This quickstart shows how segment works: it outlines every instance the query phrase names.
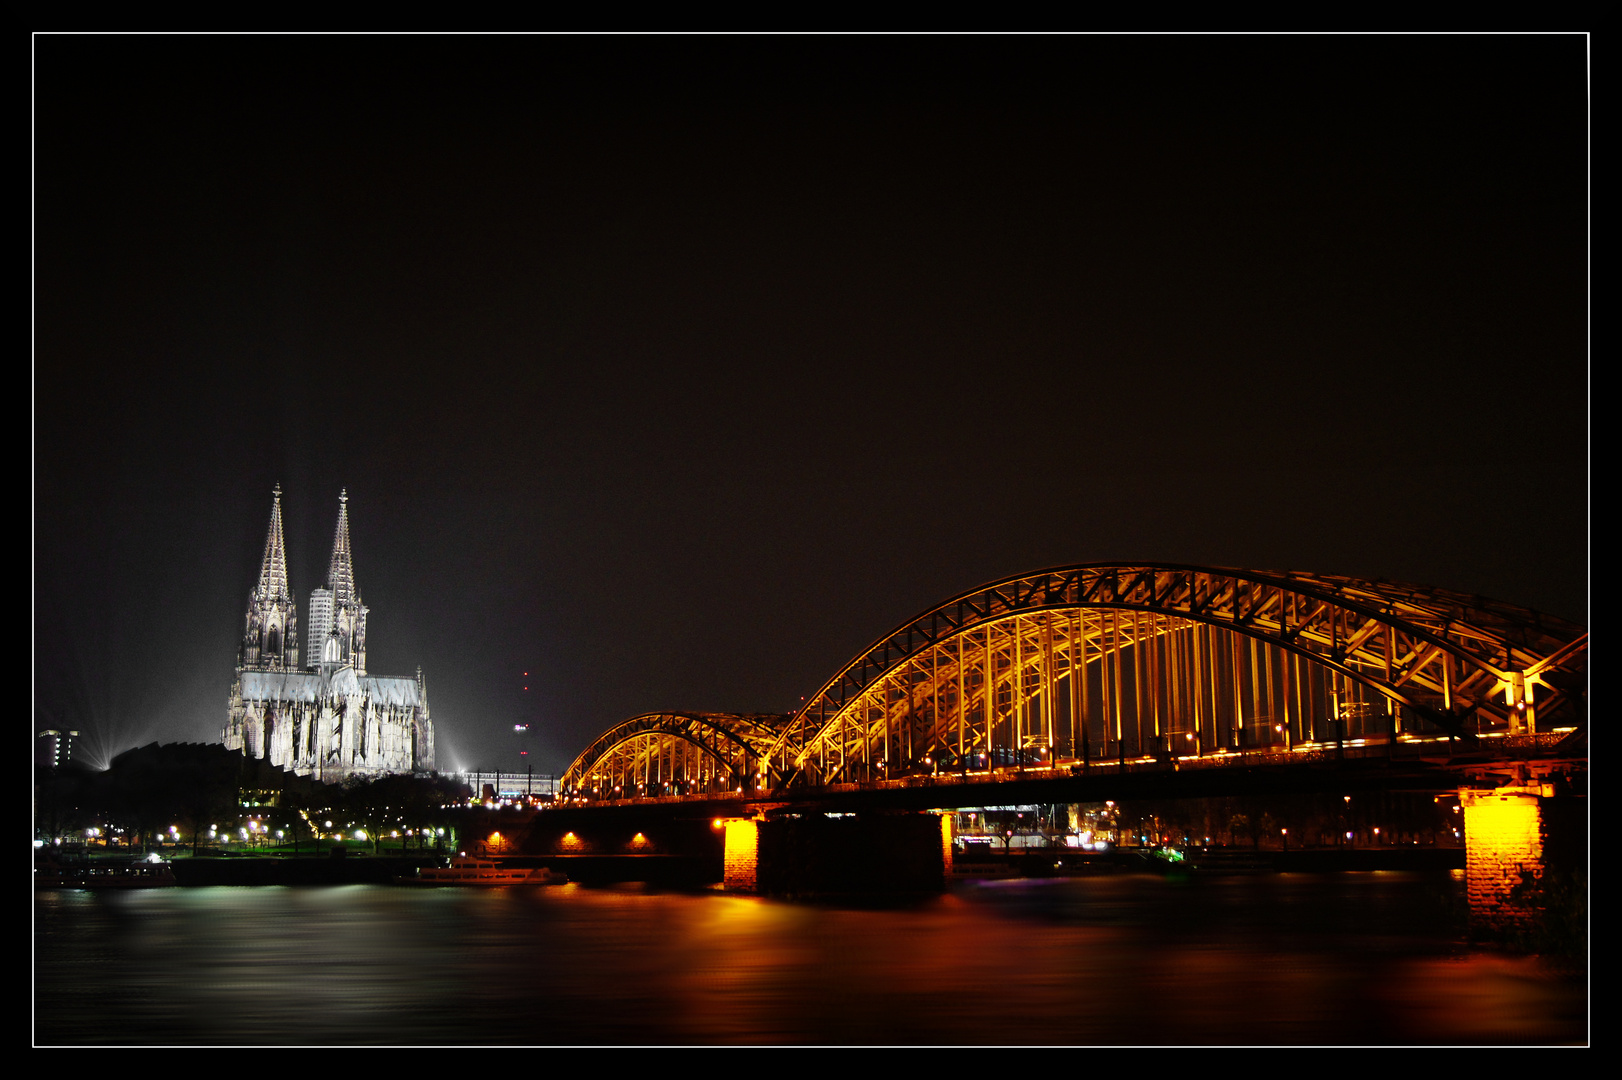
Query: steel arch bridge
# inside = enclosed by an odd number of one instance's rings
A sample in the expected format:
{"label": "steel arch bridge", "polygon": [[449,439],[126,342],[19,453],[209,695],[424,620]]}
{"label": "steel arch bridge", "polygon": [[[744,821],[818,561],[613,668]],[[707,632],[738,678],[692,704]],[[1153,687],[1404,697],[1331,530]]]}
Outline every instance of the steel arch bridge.
{"label": "steel arch bridge", "polygon": [[670,713],[649,713],[631,718],[606,731],[578,757],[560,780],[559,789],[596,799],[700,795],[733,792],[754,786],[763,752],[770,746],[790,718],[776,714]]}
{"label": "steel arch bridge", "polygon": [[1052,569],[992,583],[947,600],[879,637],[792,715],[663,713],[632,718],[605,733],[575,761],[561,781],[564,793],[589,798],[643,797],[884,782],[925,775],[1043,769],[1106,761],[1273,754],[1328,742],[1531,737],[1584,727],[1587,633],[1582,627],[1526,609],[1441,589],[1324,575],[1165,564],[1088,564]]}

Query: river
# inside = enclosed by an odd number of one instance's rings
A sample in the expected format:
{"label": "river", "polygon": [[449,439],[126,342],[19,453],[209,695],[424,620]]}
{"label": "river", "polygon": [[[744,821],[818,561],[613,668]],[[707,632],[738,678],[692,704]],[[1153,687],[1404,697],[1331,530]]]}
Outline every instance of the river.
{"label": "river", "polygon": [[382,886],[170,888],[138,892],[41,891],[35,897],[34,1030],[37,1045],[495,1045],[816,1044],[1084,1045],[1584,1043],[1588,1037],[1586,978],[1569,966],[1468,946],[1462,939],[1463,884],[1457,873],[1369,872],[1166,877],[1143,874],[959,883],[942,896],[894,909],[802,904],[708,892],[668,892],[640,886],[417,889]]}

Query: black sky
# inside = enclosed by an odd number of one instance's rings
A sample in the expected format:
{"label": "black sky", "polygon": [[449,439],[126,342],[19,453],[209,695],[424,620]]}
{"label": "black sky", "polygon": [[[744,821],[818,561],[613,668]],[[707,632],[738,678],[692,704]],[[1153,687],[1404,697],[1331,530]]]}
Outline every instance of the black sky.
{"label": "black sky", "polygon": [[357,581],[370,610],[368,668],[386,675],[425,670],[444,766],[515,767],[514,721],[533,721],[536,767],[557,773],[601,729],[644,710],[787,711],[887,628],[962,589],[1049,565],[1119,559],[1317,571],[1432,583],[1587,620],[1587,39],[1581,36],[1063,37],[41,37],[35,38],[33,478],[35,725],[78,727],[93,755],[156,739],[217,741],[275,484],[283,486],[291,576],[301,611],[325,575],[341,487],[349,491]]}

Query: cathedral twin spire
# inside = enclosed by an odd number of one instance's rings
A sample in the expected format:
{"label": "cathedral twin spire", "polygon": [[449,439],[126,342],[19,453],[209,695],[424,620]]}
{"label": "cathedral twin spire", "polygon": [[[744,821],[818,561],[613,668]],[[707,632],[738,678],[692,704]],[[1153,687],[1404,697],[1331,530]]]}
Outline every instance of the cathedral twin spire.
{"label": "cathedral twin spire", "polygon": [[420,667],[416,677],[369,676],[366,669],[366,608],[356,587],[346,491],[342,493],[327,581],[308,593],[305,649],[300,654],[295,601],[289,578],[280,485],[276,485],[258,581],[249,595],[246,620],[222,743],[229,749],[322,780],[434,769],[434,729],[428,713],[425,682]]}
{"label": "cathedral twin spire", "polygon": [[328,587],[332,592],[335,605],[358,602],[358,594],[354,583],[353,566],[347,511],[347,492],[345,488],[340,495],[340,510],[333,550],[329,566]]}
{"label": "cathedral twin spire", "polygon": [[326,589],[312,592],[312,613],[320,606],[323,619],[329,626],[320,659],[322,664],[334,663],[352,666],[358,675],[365,675],[365,642],[367,609],[361,601],[354,579],[347,509],[347,489],[340,494],[340,511]]}
{"label": "cathedral twin spire", "polygon": [[[296,627],[296,607],[288,581],[279,483],[273,491],[273,507],[258,584],[250,596],[245,637],[239,656],[239,667],[260,670],[297,670],[299,666]],[[340,511],[326,588],[313,590],[310,598],[311,648],[307,654],[307,667],[316,668],[324,662],[353,665],[359,674],[365,674],[365,624],[368,611],[360,599],[355,583],[345,489],[340,496]]]}
{"label": "cathedral twin spire", "polygon": [[258,585],[253,594],[254,599],[261,601],[289,598],[291,594],[288,584],[282,515],[280,504],[281,490],[278,483],[273,492],[273,508],[270,526],[266,542]]}
{"label": "cathedral twin spire", "polygon": [[279,484],[273,492],[273,509],[258,582],[249,599],[245,630],[238,657],[238,668],[273,671],[297,670],[298,655],[296,608],[288,583]]}

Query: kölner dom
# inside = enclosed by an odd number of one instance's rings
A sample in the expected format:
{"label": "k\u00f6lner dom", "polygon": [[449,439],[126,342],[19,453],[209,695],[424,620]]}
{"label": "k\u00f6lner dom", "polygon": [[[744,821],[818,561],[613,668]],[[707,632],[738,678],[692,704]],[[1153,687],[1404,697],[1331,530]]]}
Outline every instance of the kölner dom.
{"label": "k\u00f6lner dom", "polygon": [[309,662],[300,667],[296,607],[288,579],[278,485],[258,583],[251,593],[223,737],[225,747],[325,782],[395,773],[426,772],[434,769],[434,737],[421,670],[413,677],[375,676],[366,672],[366,608],[355,585],[345,491],[341,496],[336,536],[325,587],[312,590],[308,608],[312,647]]}

